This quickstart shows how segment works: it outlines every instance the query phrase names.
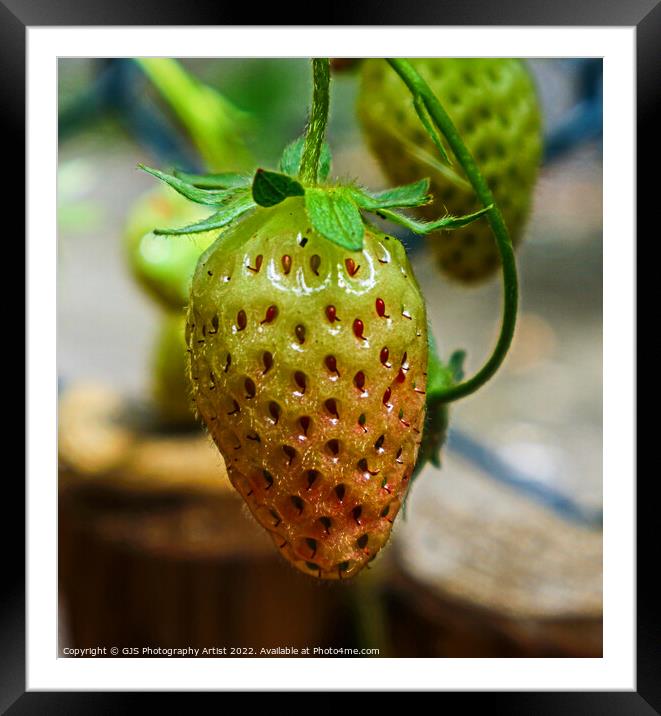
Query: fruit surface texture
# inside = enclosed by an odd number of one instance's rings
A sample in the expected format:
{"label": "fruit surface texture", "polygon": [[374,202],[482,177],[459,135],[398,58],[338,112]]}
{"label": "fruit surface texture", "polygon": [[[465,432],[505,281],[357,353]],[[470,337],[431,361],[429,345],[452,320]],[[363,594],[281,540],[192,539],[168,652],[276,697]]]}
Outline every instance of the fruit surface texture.
{"label": "fruit surface texture", "polygon": [[190,376],[196,407],[224,458],[230,478],[258,522],[268,530],[283,556],[302,572],[324,579],[345,579],[357,573],[386,543],[410,482],[422,435],[427,373],[427,320],[423,298],[401,242],[367,225],[362,250],[354,251],[336,245],[312,229],[302,198],[291,197],[272,209],[258,208],[225,231],[200,258],[193,281],[186,328],[190,363]]}
{"label": "fruit surface texture", "polygon": [[[442,103],[476,162],[501,210],[515,248],[521,241],[530,207],[542,151],[541,113],[533,80],[524,62],[518,59],[496,58],[418,58],[409,60]],[[424,218],[433,219],[447,212],[457,216],[472,213],[481,207],[457,160],[450,166],[444,163],[416,113],[409,93],[402,81],[383,60],[369,59],[362,64],[358,108],[358,115],[368,143],[388,179],[395,183],[406,183],[429,176],[434,202],[416,210]],[[496,244],[485,217],[456,231],[431,233],[427,240],[443,273],[464,283],[475,283],[490,277],[500,265]]]}

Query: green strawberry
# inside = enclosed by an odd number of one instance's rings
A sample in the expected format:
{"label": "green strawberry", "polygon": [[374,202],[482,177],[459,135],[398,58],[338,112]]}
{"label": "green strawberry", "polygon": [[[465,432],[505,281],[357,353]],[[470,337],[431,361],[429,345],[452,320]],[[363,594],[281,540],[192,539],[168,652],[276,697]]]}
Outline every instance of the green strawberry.
{"label": "green strawberry", "polygon": [[168,310],[182,309],[187,303],[191,279],[199,256],[218,235],[218,231],[193,235],[173,240],[170,236],[155,235],[152,230],[158,226],[181,226],[204,216],[204,210],[164,185],[160,186],[141,197],[133,207],[127,221],[124,233],[124,244],[126,256],[133,275],[143,288],[160,304]]}
{"label": "green strawberry", "polygon": [[166,312],[162,321],[154,352],[152,383],[152,395],[160,419],[168,425],[177,426],[189,425],[193,420],[193,412],[190,383],[188,377],[187,345],[185,338],[185,330],[186,322],[184,313]]}
{"label": "green strawberry", "polygon": [[[323,120],[315,110],[313,105],[310,142],[300,138],[284,149],[277,172],[257,168],[252,179],[238,174],[172,175],[141,167],[192,201],[208,207],[213,213],[187,227],[155,230],[155,234],[178,235],[223,230],[214,243],[201,255],[193,278],[187,315],[186,339],[190,356],[190,378],[195,405],[224,458],[231,481],[287,559],[305,573],[325,579],[341,579],[356,574],[384,546],[411,481],[423,439],[428,371],[433,392],[432,430],[424,446],[425,460],[437,460],[448,418],[439,403],[452,374],[429,352],[425,303],[401,242],[377,230],[365,215],[374,214],[422,233],[465,226],[479,219],[488,208],[460,217],[446,217],[427,223],[416,222],[399,211],[431,202],[428,179],[375,193],[354,184],[328,182],[330,150],[319,138]],[[323,91],[323,60],[315,60],[315,93]]]}
{"label": "green strawberry", "polygon": [[[533,81],[524,63],[517,59],[487,58],[481,59],[420,58],[409,60],[439,98],[475,159],[501,209],[514,245],[520,243],[530,207],[542,150],[541,115]],[[410,182],[425,176],[431,176],[431,191],[436,201],[419,210],[422,217],[430,218],[446,212],[457,215],[471,213],[480,206],[457,161],[450,166],[441,161],[438,150],[422,125],[407,89],[400,78],[381,59],[364,60],[360,70],[361,82],[358,104],[358,115],[368,142],[388,178],[395,182]],[[469,226],[450,233],[438,232],[430,235],[429,240],[441,271],[465,283],[477,282],[491,276],[500,264],[495,242],[485,217]]]}
{"label": "green strawberry", "polygon": [[218,237],[218,230],[176,238],[154,234],[153,229],[160,225],[180,226],[200,218],[205,214],[203,210],[166,186],[160,186],[141,197],[134,205],[126,223],[124,241],[125,253],[132,272],[137,281],[166,311],[153,353],[152,376],[152,396],[160,420],[169,425],[188,425],[194,422],[187,373],[186,345],[184,337],[185,320],[183,310],[187,304],[191,281],[199,255]]}
{"label": "green strawberry", "polygon": [[188,313],[187,337],[190,354],[190,374],[196,406],[225,460],[230,478],[257,520],[267,529],[283,555],[301,571],[325,579],[350,578],[375,556],[388,539],[415,466],[424,421],[427,362],[427,325],[425,304],[401,243],[366,224],[362,250],[350,250],[330,241],[313,228],[303,197],[293,196],[270,208],[257,207],[228,229],[201,257],[193,281]]}

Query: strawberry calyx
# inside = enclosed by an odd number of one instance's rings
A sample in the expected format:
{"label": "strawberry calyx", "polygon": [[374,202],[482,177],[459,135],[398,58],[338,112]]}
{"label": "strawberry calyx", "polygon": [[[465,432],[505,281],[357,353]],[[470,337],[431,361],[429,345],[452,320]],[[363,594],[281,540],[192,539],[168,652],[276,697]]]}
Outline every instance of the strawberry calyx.
{"label": "strawberry calyx", "polygon": [[[415,221],[398,210],[428,205],[433,199],[429,192],[430,179],[426,178],[411,184],[375,193],[354,184],[327,183],[331,165],[331,154],[325,139],[329,110],[330,65],[328,58],[312,59],[313,75],[313,100],[306,134],[285,147],[276,172],[257,167],[252,179],[239,174],[190,175],[182,173],[169,174],[139,165],[193,202],[217,208],[216,212],[202,221],[177,230],[177,234],[194,233],[224,227],[256,207],[272,208],[291,197],[304,197],[305,208],[313,228],[326,239],[348,250],[363,250],[366,220],[364,214],[371,213],[420,234],[465,226],[493,208],[488,206],[470,215],[462,217],[445,216],[430,222]],[[413,97],[417,112],[427,131],[431,133],[443,160],[451,163],[441,139],[434,126],[424,96],[418,94]],[[155,231],[164,234],[176,233],[166,228]]]}
{"label": "strawberry calyx", "polygon": [[313,227],[328,240],[350,250],[362,250],[366,219],[365,214],[372,214],[419,234],[462,227],[474,221],[490,210],[490,206],[466,216],[458,217],[447,215],[431,222],[418,221],[404,214],[399,210],[425,206],[434,199],[429,192],[430,179],[425,178],[410,184],[377,192],[373,192],[354,183],[328,183],[332,155],[325,141],[321,146],[316,181],[307,184],[300,175],[304,155],[305,137],[300,137],[285,148],[276,171],[257,168],[252,178],[242,174],[192,174],[176,171],[170,174],[143,165],[139,166],[193,202],[215,208],[216,212],[203,220],[178,229],[156,229],[154,233],[168,235],[183,235],[223,228],[256,207],[271,208],[291,197],[304,197],[306,210]]}

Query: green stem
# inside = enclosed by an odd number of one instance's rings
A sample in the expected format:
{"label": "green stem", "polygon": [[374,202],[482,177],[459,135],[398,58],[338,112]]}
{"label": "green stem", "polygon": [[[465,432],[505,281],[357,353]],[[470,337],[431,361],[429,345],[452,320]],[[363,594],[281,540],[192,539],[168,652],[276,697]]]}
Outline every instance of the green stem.
{"label": "green stem", "polygon": [[516,264],[512,244],[501,213],[489,188],[472,156],[445,110],[431,89],[406,59],[387,59],[387,61],[405,83],[414,97],[421,97],[433,121],[445,137],[483,206],[493,205],[486,215],[487,220],[494,235],[501,258],[503,278],[503,303],[501,327],[498,340],[489,358],[475,375],[468,379],[450,387],[437,396],[444,402],[451,402],[471,394],[487,382],[496,372],[502,363],[511,344],[515,328],[518,304],[518,284]]}
{"label": "green stem", "polygon": [[330,63],[328,58],[313,59],[313,99],[310,120],[307,130],[302,158],[301,160],[300,177],[306,184],[313,185],[317,183],[318,166],[327,125],[329,108]]}
{"label": "green stem", "polygon": [[385,658],[393,656],[388,619],[384,597],[385,574],[381,564],[377,564],[370,570],[365,570],[351,586],[348,593],[354,616],[357,641],[360,648],[378,648],[378,657]]}
{"label": "green stem", "polygon": [[214,171],[229,170],[239,171],[252,165],[252,159],[243,139],[241,129],[249,120],[249,116],[237,109],[217,90],[204,84],[188,73],[178,61],[168,58],[153,58],[145,57],[135,59],[163,98],[177,115],[196,146],[208,169]]}

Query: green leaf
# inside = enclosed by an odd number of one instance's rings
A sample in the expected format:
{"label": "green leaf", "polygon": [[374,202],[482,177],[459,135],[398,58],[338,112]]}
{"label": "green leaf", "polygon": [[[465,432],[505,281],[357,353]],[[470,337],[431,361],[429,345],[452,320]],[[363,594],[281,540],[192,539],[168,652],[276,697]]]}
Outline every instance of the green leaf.
{"label": "green leaf", "polygon": [[466,356],[466,351],[461,349],[453,352],[448,362],[448,368],[452,375],[452,379],[454,383],[458,383],[463,379],[465,374],[464,367],[464,363]]}
{"label": "green leaf", "polygon": [[178,170],[174,170],[174,176],[179,179],[198,188],[205,189],[218,189],[241,188],[250,186],[251,181],[249,176],[236,173],[202,174],[192,174]]}
{"label": "green leaf", "polygon": [[305,138],[303,136],[298,138],[285,147],[279,162],[279,170],[284,173],[294,176],[298,175],[303,151]]}
{"label": "green leaf", "polygon": [[302,186],[299,182],[287,175],[268,171],[261,169],[257,169],[252,184],[252,195],[255,202],[259,205],[265,207],[269,207],[274,206],[282,202],[286,198],[294,196],[303,196],[305,192]]}
{"label": "green leaf", "polygon": [[427,402],[437,396],[445,390],[452,384],[453,378],[453,371],[443,363],[438,354],[435,341],[433,334],[429,330],[428,337],[428,353],[427,390]]}
{"label": "green leaf", "polygon": [[447,230],[461,228],[472,223],[480,218],[490,211],[493,207],[493,203],[471,214],[458,217],[454,217],[449,215],[431,223],[436,226],[430,230],[443,229],[449,229]]}
{"label": "green leaf", "polygon": [[430,180],[427,177],[416,182],[377,193],[372,195],[375,200],[382,206],[386,208],[420,206],[431,202],[433,198],[429,193]]}
{"label": "green leaf", "polygon": [[471,185],[464,175],[460,173],[436,157],[435,153],[431,153],[426,145],[417,144],[413,141],[393,124],[385,123],[382,127],[383,131],[385,132],[402,145],[403,150],[406,154],[422,163],[431,171],[440,175],[444,180],[462,188],[471,189]]}
{"label": "green leaf", "polygon": [[374,212],[383,218],[405,227],[414,233],[419,234],[426,234],[434,231],[443,230],[449,230],[463,227],[473,222],[481,217],[493,208],[493,204],[471,214],[459,217],[448,215],[432,222],[417,221],[398,212],[387,209],[379,209]]}
{"label": "green leaf", "polygon": [[[298,138],[288,145],[284,150],[279,163],[279,170],[282,172],[291,176],[298,176],[302,159],[305,141],[305,135]],[[322,145],[317,178],[320,182],[325,181],[330,171],[331,163],[331,155],[329,145],[325,141]]]}
{"label": "green leaf", "polygon": [[414,96],[414,107],[419,118],[440,154],[444,161],[451,165],[452,163],[446,151],[441,139],[440,135],[434,126],[431,119],[426,105],[424,99],[419,95]]}
{"label": "green leaf", "polygon": [[179,236],[194,233],[203,232],[224,227],[243,214],[256,206],[249,192],[244,191],[241,195],[214,214],[200,221],[181,228],[171,229],[157,229],[153,232],[158,235],[174,235]]}
{"label": "green leaf", "polygon": [[322,182],[326,180],[330,172],[332,161],[331,151],[328,143],[324,142],[321,148],[318,171],[318,181]]}
{"label": "green leaf", "polygon": [[351,192],[348,188],[339,187],[335,189],[326,189],[308,188],[305,193],[306,210],[314,228],[326,238],[340,246],[352,250],[362,250],[365,229],[360,212],[353,199]]}
{"label": "green leaf", "polygon": [[429,193],[429,179],[423,179],[414,183],[376,193],[372,193],[364,189],[352,188],[352,193],[356,202],[360,208],[370,211],[385,208],[401,208],[422,206],[431,202],[433,198]]}
{"label": "green leaf", "polygon": [[301,165],[301,158],[303,155],[303,146],[305,142],[305,137],[299,137],[285,147],[280,158],[278,169],[283,172],[292,176],[296,176]]}
{"label": "green leaf", "polygon": [[185,197],[199,204],[215,206],[220,206],[235,197],[237,193],[237,189],[229,189],[216,191],[212,190],[200,189],[174,176],[146,166],[142,164],[138,164],[139,167],[148,173],[163,181]]}
{"label": "green leaf", "polygon": [[466,354],[462,351],[456,351],[446,366],[439,357],[433,335],[429,330],[428,337],[429,345],[426,396],[426,414],[422,440],[418,455],[418,459],[413,474],[413,479],[417,476],[428,462],[440,468],[440,453],[446,439],[449,421],[448,405],[438,397],[457,380],[456,375],[457,365],[461,364]]}

